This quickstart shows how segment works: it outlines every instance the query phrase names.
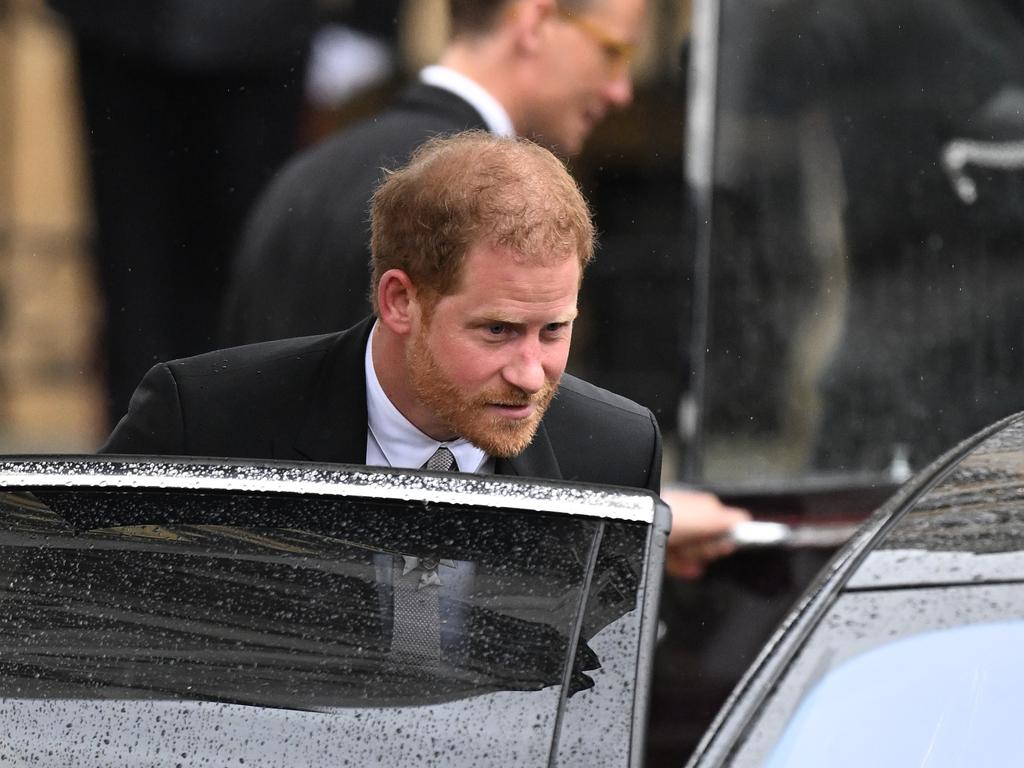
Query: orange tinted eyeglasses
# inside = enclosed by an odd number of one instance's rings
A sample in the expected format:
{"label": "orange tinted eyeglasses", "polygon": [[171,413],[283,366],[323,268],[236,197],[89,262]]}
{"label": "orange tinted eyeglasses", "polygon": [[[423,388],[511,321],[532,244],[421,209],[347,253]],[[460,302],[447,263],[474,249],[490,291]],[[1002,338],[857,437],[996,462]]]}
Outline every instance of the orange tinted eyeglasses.
{"label": "orange tinted eyeglasses", "polygon": [[585,16],[558,6],[557,13],[560,18],[574,25],[600,46],[610,66],[615,69],[625,69],[630,63],[635,51],[635,45],[617,38],[605,30],[600,24]]}

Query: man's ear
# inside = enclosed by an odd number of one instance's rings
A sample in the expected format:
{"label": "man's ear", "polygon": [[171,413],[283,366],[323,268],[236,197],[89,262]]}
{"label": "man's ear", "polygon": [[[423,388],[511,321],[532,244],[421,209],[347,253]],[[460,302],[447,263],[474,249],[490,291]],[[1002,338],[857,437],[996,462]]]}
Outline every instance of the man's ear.
{"label": "man's ear", "polygon": [[400,335],[408,334],[414,329],[420,320],[421,308],[417,295],[416,287],[407,273],[399,269],[391,269],[382,274],[377,287],[377,301],[380,321],[393,332]]}
{"label": "man's ear", "polygon": [[508,15],[507,23],[511,25],[517,45],[521,50],[532,53],[539,50],[548,33],[547,21],[554,16],[557,9],[557,0],[515,0],[506,11]]}

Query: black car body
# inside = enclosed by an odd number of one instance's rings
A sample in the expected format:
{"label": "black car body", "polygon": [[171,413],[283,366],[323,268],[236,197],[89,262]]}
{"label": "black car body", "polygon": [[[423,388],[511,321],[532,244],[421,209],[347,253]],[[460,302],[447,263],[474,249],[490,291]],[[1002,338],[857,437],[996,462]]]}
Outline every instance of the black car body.
{"label": "black car body", "polygon": [[940,458],[910,481],[872,517],[815,582],[735,690],[689,764],[694,768],[711,766],[1016,765],[1024,747],[1015,721],[1024,697],[1024,666],[1018,658],[1024,627],[1024,413],[991,426]]}
{"label": "black car body", "polygon": [[[5,460],[0,471],[0,763],[62,766],[357,765],[635,765],[639,763],[668,511],[653,493],[502,478],[285,463],[87,458]],[[398,606],[404,583],[414,599],[432,595],[432,616]],[[399,646],[398,636],[411,631],[416,647]]]}

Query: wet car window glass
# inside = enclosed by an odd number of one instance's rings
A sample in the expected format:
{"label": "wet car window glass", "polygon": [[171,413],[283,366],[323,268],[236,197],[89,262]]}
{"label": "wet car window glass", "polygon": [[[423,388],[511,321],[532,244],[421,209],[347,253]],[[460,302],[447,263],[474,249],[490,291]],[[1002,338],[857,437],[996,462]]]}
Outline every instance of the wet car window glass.
{"label": "wet car window glass", "polygon": [[1024,492],[1024,427],[1018,423],[1009,425],[981,443],[933,488],[923,495],[871,552],[850,579],[847,588],[865,589],[914,584],[971,583],[986,581],[1024,580],[1024,519],[1021,502]]}
{"label": "wet car window glass", "polygon": [[[598,633],[588,644],[601,662],[601,687],[595,686],[567,699],[556,765],[589,768],[596,765],[626,765],[630,754],[630,741],[620,736],[630,732],[630,723],[634,716],[636,688],[635,683],[635,638],[639,632],[640,616],[638,611],[632,611]],[[594,733],[596,721],[602,723],[600,733]]]}
{"label": "wet car window glass", "polygon": [[587,644],[601,662],[600,677],[601,683],[569,697],[565,705],[563,726],[556,762],[558,766],[578,766],[582,768],[606,764],[626,764],[630,755],[631,743],[620,735],[629,734],[635,713],[637,646],[636,639],[641,633],[641,611],[631,610],[602,630],[598,628],[636,599],[639,575],[629,565],[628,548],[634,548],[643,543],[638,539],[629,540],[605,535],[585,622],[583,634],[594,638]]}
{"label": "wet car window glass", "polygon": [[1024,694],[1024,670],[1019,662],[1019,651],[1024,638],[1024,621],[965,626],[917,635],[864,653],[831,670],[805,697],[765,766],[799,768],[827,765],[840,768],[870,765],[926,765],[930,766],[993,765],[1012,763],[1020,753],[1021,741],[1018,731],[1018,715]]}
{"label": "wet car window glass", "polygon": [[[896,731],[915,714],[932,720],[903,733],[908,739],[928,731],[933,739],[951,738],[969,724],[951,717],[954,708],[965,707],[978,722],[977,733],[994,725],[996,719],[983,726],[988,705],[1005,699],[999,679],[1024,684],[1014,653],[1008,655],[1003,639],[1011,640],[1024,632],[1019,621],[1006,622],[1006,618],[1024,616],[1024,596],[1016,583],[853,593],[844,595],[830,610],[793,661],[786,674],[735,747],[730,766],[775,765],[770,761],[781,759],[784,750],[797,748],[797,737],[809,734],[802,726],[830,711],[837,712],[834,695],[846,685],[851,671],[855,671],[863,692]],[[887,762],[886,734],[868,730],[862,719],[831,720],[833,744],[876,739]],[[909,688],[903,697],[928,694],[932,704],[945,702],[946,706],[903,708],[886,691],[903,679]],[[878,674],[897,658],[915,659],[902,664],[901,677]],[[1007,711],[1019,712],[1021,684],[1014,684],[1012,693],[1019,698]],[[799,750],[815,748],[812,740],[798,744]],[[1000,764],[972,759],[960,764]],[[922,678],[933,677],[935,687],[927,688]],[[956,756],[956,751],[943,753],[942,761]],[[907,749],[920,749],[921,743],[917,740]],[[894,735],[893,748],[903,743]],[[909,764],[897,759],[885,764]],[[844,751],[836,747],[836,760]],[[846,705],[858,705],[847,697]]]}
{"label": "wet car window glass", "polygon": [[[59,753],[62,765],[133,765],[138,763],[316,765],[347,758],[355,764],[398,764],[442,753],[459,765],[545,764],[566,701],[587,695],[598,715],[574,720],[562,729],[585,729],[577,738],[598,745],[629,744],[629,719],[599,714],[632,695],[636,662],[636,603],[647,526],[507,510],[363,500],[235,493],[50,490],[0,495],[0,612],[4,650],[0,664],[1,755],[16,762]],[[433,592],[436,629],[403,645],[403,577],[413,598]]]}
{"label": "wet car window glass", "polygon": [[1024,407],[1024,363],[1018,339],[1024,311],[1017,288],[1018,245],[1024,235],[1024,16],[1020,4],[1006,0],[723,0],[697,4],[720,14],[714,59],[715,87],[701,94],[715,119],[698,125],[714,136],[713,165],[706,178],[690,173],[691,190],[708,207],[699,213],[693,243],[708,242],[706,255],[707,333],[693,344],[705,364],[696,476],[720,483],[758,477],[795,479],[839,472],[869,472],[901,479],[981,427]]}

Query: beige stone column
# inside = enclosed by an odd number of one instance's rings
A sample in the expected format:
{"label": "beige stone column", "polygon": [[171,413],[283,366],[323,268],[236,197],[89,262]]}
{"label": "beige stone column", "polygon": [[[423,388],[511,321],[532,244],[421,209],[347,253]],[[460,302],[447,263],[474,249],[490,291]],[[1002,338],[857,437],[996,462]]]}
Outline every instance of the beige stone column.
{"label": "beige stone column", "polygon": [[99,390],[92,359],[98,306],[85,248],[88,224],[84,168],[72,53],[65,33],[40,0],[16,0],[0,4],[0,285],[0,452],[91,451],[100,439]]}

